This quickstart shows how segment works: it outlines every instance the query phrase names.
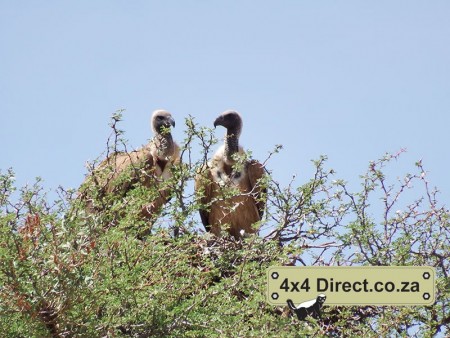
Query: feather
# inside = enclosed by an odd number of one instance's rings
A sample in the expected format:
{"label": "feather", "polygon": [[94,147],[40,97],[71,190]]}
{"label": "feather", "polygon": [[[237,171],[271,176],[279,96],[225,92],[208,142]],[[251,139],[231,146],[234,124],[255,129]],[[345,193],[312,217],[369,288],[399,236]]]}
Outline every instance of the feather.
{"label": "feather", "polygon": [[[85,192],[89,190],[89,184],[93,181],[98,189],[98,195],[101,199],[106,196],[112,194],[116,197],[122,198],[139,185],[148,188],[158,188],[158,196],[142,206],[142,215],[145,219],[149,220],[153,219],[163,205],[168,201],[171,192],[161,186],[163,181],[168,179],[172,176],[171,171],[171,167],[179,162],[179,147],[172,139],[170,128],[175,126],[175,122],[169,112],[161,110],[156,110],[152,115],[151,124],[155,137],[145,146],[132,152],[117,152],[112,154],[103,161],[100,164],[86,180],[84,184],[85,188],[81,195],[87,195]],[[99,208],[93,205],[92,198],[86,202],[88,211],[94,211]]]}
{"label": "feather", "polygon": [[239,146],[238,139],[242,129],[242,120],[239,114],[233,111],[228,111],[219,116],[214,122],[214,126],[221,125],[228,129],[224,145],[219,148],[209,163],[202,168],[197,174],[195,182],[195,189],[201,203],[200,216],[205,229],[215,235],[220,236],[222,229],[226,228],[229,234],[237,239],[246,234],[255,233],[254,223],[259,222],[264,214],[266,190],[262,185],[260,180],[265,176],[264,166],[255,160],[246,160],[242,163],[234,159],[245,155],[243,148]]}

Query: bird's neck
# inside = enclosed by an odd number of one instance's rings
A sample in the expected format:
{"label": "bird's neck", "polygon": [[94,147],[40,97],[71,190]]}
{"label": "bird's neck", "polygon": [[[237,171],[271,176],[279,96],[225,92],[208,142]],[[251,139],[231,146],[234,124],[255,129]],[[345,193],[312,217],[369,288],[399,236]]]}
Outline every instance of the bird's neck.
{"label": "bird's neck", "polygon": [[233,159],[233,155],[239,152],[239,147],[238,130],[234,129],[228,129],[227,132],[225,139],[225,155],[227,162],[232,163],[236,162]]}
{"label": "bird's neck", "polygon": [[158,151],[158,158],[164,159],[168,157],[173,155],[175,149],[173,139],[171,133],[157,133],[155,137],[155,141]]}

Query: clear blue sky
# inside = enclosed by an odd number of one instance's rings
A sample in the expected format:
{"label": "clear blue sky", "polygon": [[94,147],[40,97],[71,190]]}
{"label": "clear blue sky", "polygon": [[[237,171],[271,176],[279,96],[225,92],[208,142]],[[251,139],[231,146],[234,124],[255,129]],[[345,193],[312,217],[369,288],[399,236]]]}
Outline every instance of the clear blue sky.
{"label": "clear blue sky", "polygon": [[[328,165],[337,171],[336,177],[355,182],[371,160],[406,147],[408,151],[394,166],[391,172],[394,178],[414,169],[414,162],[422,158],[431,183],[442,190],[441,201],[446,203],[450,196],[449,166],[450,84],[450,1],[444,1],[213,1],[195,0],[187,1],[0,1],[0,142],[1,146],[0,169],[14,168],[18,183],[32,182],[35,176],[42,176],[48,189],[61,186],[77,188],[86,174],[85,161],[94,159],[104,149],[109,130],[109,116],[120,107],[126,109],[123,127],[132,146],[139,147],[151,137],[149,118],[154,109],[163,108],[172,112],[177,122],[174,137],[182,139],[184,118],[191,113],[200,124],[211,126],[216,115],[229,108],[239,110],[245,119],[241,143],[261,159],[277,144],[284,144],[284,150],[269,164],[276,178],[286,185],[292,174],[297,174],[299,184],[310,179],[312,171],[310,161],[324,154],[329,156]],[[222,136],[224,129],[216,129],[217,136]]]}

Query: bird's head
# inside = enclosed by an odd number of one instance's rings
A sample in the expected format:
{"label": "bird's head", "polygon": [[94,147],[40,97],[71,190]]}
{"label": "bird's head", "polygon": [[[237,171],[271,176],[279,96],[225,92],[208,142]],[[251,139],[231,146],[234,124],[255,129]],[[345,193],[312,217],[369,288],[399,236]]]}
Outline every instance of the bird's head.
{"label": "bird's head", "polygon": [[225,112],[218,116],[214,122],[214,127],[221,126],[225,127],[227,130],[232,131],[238,135],[236,136],[239,136],[241,132],[242,128],[242,119],[239,113],[235,111],[229,110],[230,111],[225,111]]}
{"label": "bird's head", "polygon": [[170,129],[171,127],[175,127],[175,121],[172,116],[168,111],[162,110],[155,110],[152,115],[151,121],[152,129],[154,132],[159,134],[166,130]]}

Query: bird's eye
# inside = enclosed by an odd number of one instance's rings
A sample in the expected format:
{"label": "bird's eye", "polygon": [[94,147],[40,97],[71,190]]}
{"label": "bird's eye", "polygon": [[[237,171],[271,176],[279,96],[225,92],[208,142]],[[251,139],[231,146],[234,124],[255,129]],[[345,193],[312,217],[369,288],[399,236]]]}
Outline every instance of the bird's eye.
{"label": "bird's eye", "polygon": [[157,116],[158,121],[159,120],[161,120],[165,117],[161,116]]}

